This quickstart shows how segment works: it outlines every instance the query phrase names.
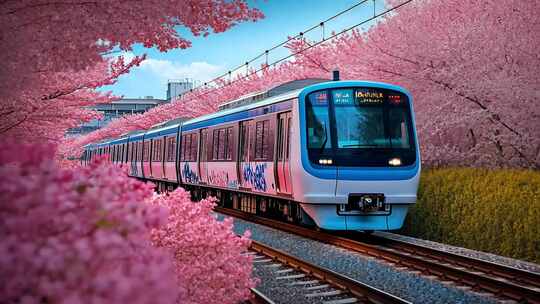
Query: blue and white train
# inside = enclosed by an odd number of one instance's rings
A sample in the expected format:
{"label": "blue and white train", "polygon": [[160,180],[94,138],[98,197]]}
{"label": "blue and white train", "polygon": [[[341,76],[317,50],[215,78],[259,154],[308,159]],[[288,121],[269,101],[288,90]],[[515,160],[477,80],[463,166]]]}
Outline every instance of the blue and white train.
{"label": "blue and white train", "polygon": [[384,83],[364,81],[336,81],[305,79],[284,84],[265,92],[251,94],[223,105],[218,112],[178,123],[171,123],[149,130],[86,146],[82,159],[86,164],[97,155],[107,154],[113,163],[128,166],[130,176],[156,183],[160,191],[181,186],[189,190],[196,199],[211,195],[216,196],[222,206],[293,222],[310,223],[327,230],[387,230],[398,229],[402,226],[409,206],[415,203],[420,172],[420,159],[411,95],[401,87]]}

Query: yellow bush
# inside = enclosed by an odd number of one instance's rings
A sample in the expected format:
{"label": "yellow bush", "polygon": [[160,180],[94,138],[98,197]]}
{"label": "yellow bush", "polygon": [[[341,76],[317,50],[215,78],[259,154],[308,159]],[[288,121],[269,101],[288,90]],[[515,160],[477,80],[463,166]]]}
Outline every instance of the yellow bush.
{"label": "yellow bush", "polygon": [[417,204],[411,209],[401,233],[421,238],[530,261],[540,263],[540,172],[528,170],[497,170],[470,168],[425,169],[422,173]]}

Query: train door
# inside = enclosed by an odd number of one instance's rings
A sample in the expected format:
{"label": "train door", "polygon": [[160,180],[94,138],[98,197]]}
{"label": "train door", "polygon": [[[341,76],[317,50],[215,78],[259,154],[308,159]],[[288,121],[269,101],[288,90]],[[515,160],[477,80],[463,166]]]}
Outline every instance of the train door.
{"label": "train door", "polygon": [[277,149],[276,165],[277,179],[277,191],[282,194],[291,194],[292,187],[291,186],[291,179],[289,159],[290,151],[291,112],[287,112],[279,114],[278,119],[278,126]]}
{"label": "train door", "polygon": [[207,183],[208,165],[208,129],[201,129],[200,132],[200,138],[199,161],[199,170],[200,182],[203,183]]}
{"label": "train door", "polygon": [[240,136],[239,140],[240,144],[239,149],[239,153],[237,165],[237,169],[240,183],[240,187],[246,190],[251,190],[251,183],[249,182],[248,178],[244,173],[245,169],[250,167],[249,158],[250,160],[251,146],[250,148],[252,134],[253,122],[250,120],[240,122]]}

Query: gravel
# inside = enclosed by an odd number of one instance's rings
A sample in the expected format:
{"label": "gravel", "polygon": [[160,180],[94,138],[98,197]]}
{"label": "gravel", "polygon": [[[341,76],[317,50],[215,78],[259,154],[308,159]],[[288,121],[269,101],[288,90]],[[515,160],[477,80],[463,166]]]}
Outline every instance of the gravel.
{"label": "gravel", "polygon": [[540,265],[529,262],[514,259],[489,253],[458,247],[416,238],[385,232],[376,232],[373,234],[383,237],[407,242],[435,249],[475,258],[485,260],[504,265],[530,271],[533,272],[540,273]]}
{"label": "gravel", "polygon": [[[277,279],[281,276],[287,276],[301,274],[305,274],[295,270],[285,273],[277,273],[277,271],[292,269],[286,265],[281,264],[279,267],[268,267],[273,264],[277,264],[277,262],[273,261],[272,262],[262,263],[254,263],[253,274],[261,280],[256,288],[262,293],[276,303],[287,303],[310,304],[322,303],[326,301],[338,299],[344,297],[336,296],[323,298],[319,297],[313,297],[309,298],[304,295],[314,292],[305,289],[314,286],[318,286],[325,283],[306,284],[300,285],[291,285],[291,283],[303,281],[310,281],[317,280],[312,277],[307,276],[303,278],[291,279]],[[336,290],[330,286],[330,287],[317,290],[317,292]]]}
{"label": "gravel", "polygon": [[[417,272],[396,268],[391,264],[334,246],[287,233],[274,229],[234,218],[234,229],[236,233],[240,234],[249,229],[252,234],[251,238],[257,241],[290,254],[317,265],[328,268],[345,275],[415,303],[497,303],[496,299],[485,294],[481,294],[471,291],[470,288],[456,286],[452,283],[441,282],[434,278],[421,277]],[[272,298],[273,293],[280,294],[280,287],[263,292]],[[267,288],[261,285],[260,289]]]}

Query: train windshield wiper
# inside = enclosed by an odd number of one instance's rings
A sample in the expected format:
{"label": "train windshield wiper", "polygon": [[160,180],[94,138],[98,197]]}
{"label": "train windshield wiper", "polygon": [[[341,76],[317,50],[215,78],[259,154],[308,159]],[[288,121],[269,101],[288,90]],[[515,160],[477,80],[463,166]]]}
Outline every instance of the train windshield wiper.
{"label": "train windshield wiper", "polygon": [[324,127],[325,137],[323,142],[320,148],[319,153],[320,154],[322,153],[325,148],[327,141],[328,137],[327,133],[326,122],[324,122]]}
{"label": "train windshield wiper", "polygon": [[347,144],[349,145],[344,145],[341,147],[381,147],[380,145],[376,145],[364,144]]}

